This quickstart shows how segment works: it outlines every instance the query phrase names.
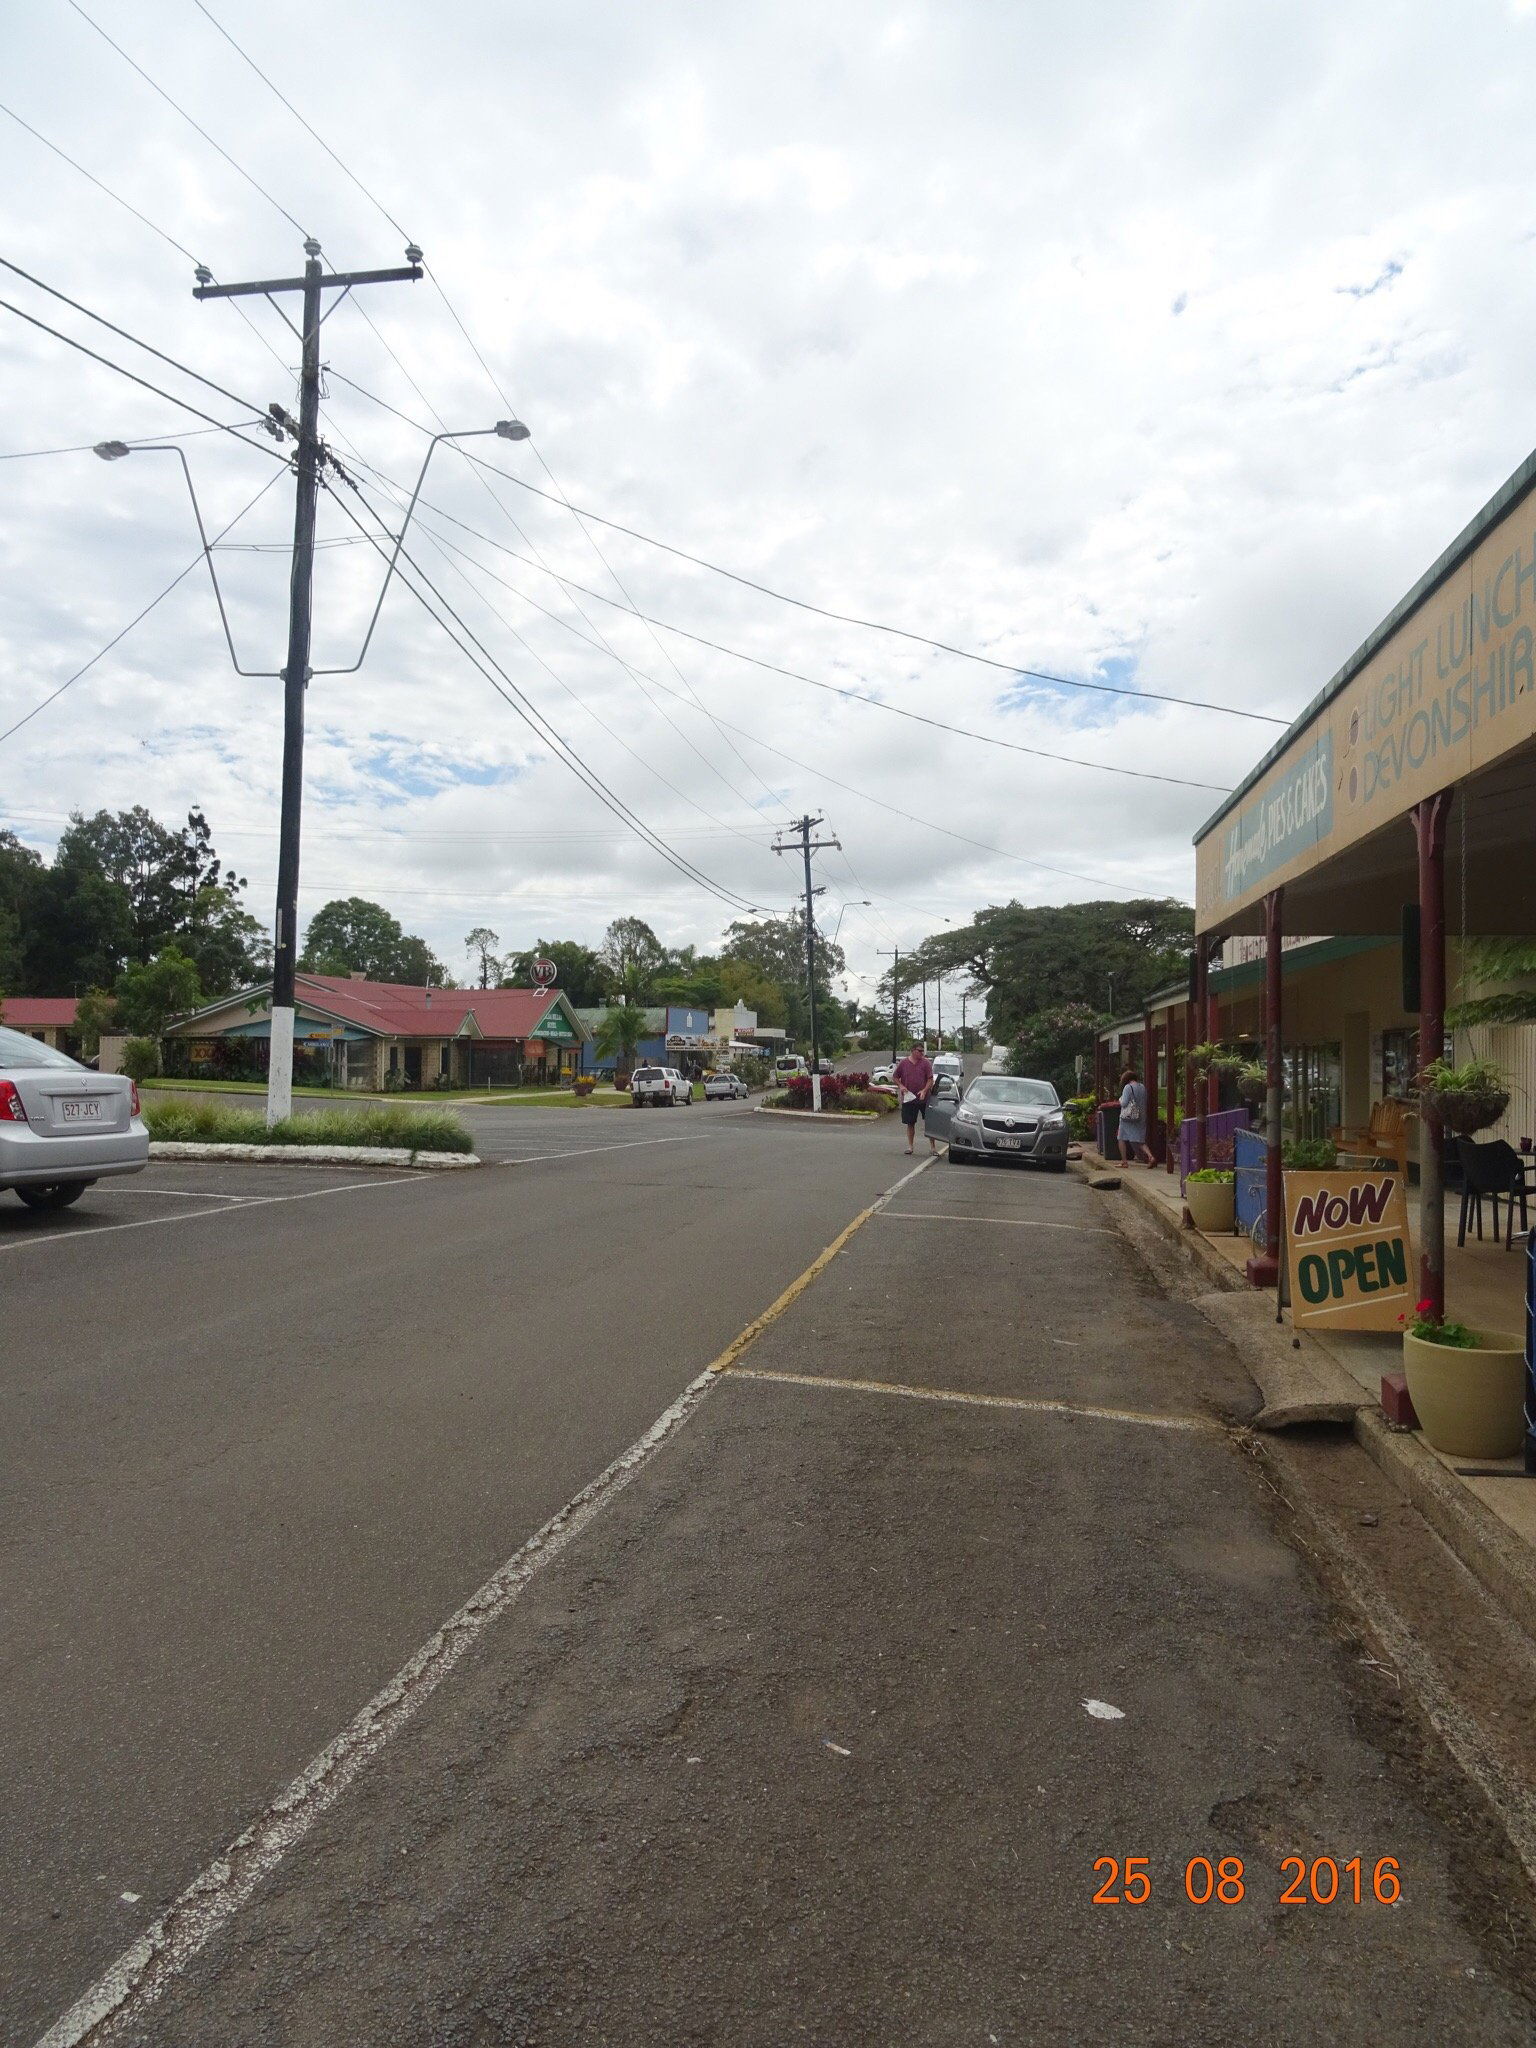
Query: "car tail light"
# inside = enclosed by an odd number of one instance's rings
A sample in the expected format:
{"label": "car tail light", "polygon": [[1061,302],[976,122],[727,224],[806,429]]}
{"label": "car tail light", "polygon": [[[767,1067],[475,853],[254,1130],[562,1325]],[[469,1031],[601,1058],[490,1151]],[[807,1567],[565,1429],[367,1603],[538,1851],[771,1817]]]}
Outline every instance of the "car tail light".
{"label": "car tail light", "polygon": [[137,1117],[141,1112],[141,1103],[139,1089],[136,1081],[130,1080],[130,1105],[131,1115]]}
{"label": "car tail light", "polygon": [[28,1118],[15,1084],[8,1080],[0,1079],[0,1121],[26,1123]]}

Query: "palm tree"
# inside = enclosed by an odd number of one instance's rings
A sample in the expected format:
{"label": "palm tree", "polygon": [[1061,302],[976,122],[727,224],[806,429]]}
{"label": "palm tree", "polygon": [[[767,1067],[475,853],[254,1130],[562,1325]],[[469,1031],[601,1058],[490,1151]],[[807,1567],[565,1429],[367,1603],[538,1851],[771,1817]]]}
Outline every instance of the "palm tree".
{"label": "palm tree", "polygon": [[646,1034],[645,1009],[636,1003],[611,1006],[599,1022],[595,1034],[595,1047],[600,1059],[615,1058],[617,1071],[627,1072],[632,1070],[640,1042]]}

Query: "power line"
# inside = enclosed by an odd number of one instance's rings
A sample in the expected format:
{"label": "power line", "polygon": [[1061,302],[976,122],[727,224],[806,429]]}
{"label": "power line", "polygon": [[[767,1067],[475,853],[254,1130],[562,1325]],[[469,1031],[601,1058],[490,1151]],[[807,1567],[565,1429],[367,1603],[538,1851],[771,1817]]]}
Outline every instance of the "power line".
{"label": "power line", "polygon": [[132,215],[194,265],[199,261],[183,244],[134,206],[119,192],[99,178],[4,103],[0,101],[0,110],[92,184]]}
{"label": "power line", "polygon": [[[540,737],[556,748],[559,757],[596,796],[669,864],[733,908],[755,913],[763,909],[713,879],[678,854],[593,771],[553,727],[480,640],[403,546],[399,555],[442,608],[440,612],[406,575],[397,570],[405,587],[501,696]],[[354,524],[363,525],[328,483],[331,496]],[[385,552],[376,535],[369,537],[382,558]]]}
{"label": "power line", "polygon": [[100,354],[8,301],[0,298],[0,308],[11,313],[103,366],[110,369],[175,406],[232,435],[234,439],[287,466],[288,457],[280,451],[249,439],[235,428],[217,420],[189,402],[161,389],[120,364]]}
{"label": "power line", "polygon": [[[968,728],[783,667],[661,622],[657,622],[720,652],[834,695],[977,742],[1034,757],[1104,773],[1227,794],[1225,786],[1208,784],[1200,781],[1071,756]],[[420,499],[420,507],[448,520],[483,543],[532,568],[541,569],[564,588],[574,587],[604,603],[614,601],[581,585],[575,585],[560,573],[481,532],[428,500]],[[571,625],[481,564],[476,562],[477,567],[545,616],[589,645],[595,645]],[[393,484],[398,491],[401,487],[372,465],[364,463],[364,467],[383,482]],[[661,688],[658,679],[643,671],[630,671]],[[456,550],[473,562],[475,558],[463,550]]]}
{"label": "power line", "polygon": [[242,165],[226,150],[140,65],[111,36],[80,4],[80,0],[67,0],[69,4],[167,104],[171,106],[245,181],[265,199],[304,237],[309,231]]}
{"label": "power line", "polygon": [[[129,622],[61,685],[0,734],[1,745],[61,696],[112,650],[178,586],[203,558],[201,549],[184,568]],[[215,545],[243,519],[278,480],[279,472],[274,472],[265,481],[255,495],[216,536]]]}
{"label": "power line", "polygon": [[[827,619],[886,634],[1010,674],[1068,688],[1184,706],[1251,721],[1286,726],[1291,722],[1279,717],[1171,694],[1140,690],[1079,678],[1069,678],[1008,662],[886,623],[841,613],[775,589],[676,546],[554,496],[522,478],[484,463],[507,481],[552,503],[562,503],[580,516],[781,602]],[[472,455],[467,460],[484,461]]]}

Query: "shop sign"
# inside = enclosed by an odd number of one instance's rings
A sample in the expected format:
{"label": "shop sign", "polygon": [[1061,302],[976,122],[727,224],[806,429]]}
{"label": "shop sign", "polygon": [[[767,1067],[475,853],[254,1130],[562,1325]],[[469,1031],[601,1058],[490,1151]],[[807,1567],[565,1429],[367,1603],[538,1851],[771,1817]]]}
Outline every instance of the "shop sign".
{"label": "shop sign", "polygon": [[1333,749],[1331,732],[1324,732],[1259,800],[1242,810],[1225,832],[1222,849],[1222,883],[1226,902],[1242,897],[1281,866],[1288,866],[1301,852],[1328,838],[1333,830]]}
{"label": "shop sign", "polygon": [[1284,1175],[1284,1203],[1292,1318],[1297,1327],[1318,1324],[1347,1329],[1395,1330],[1413,1307],[1412,1258],[1405,1188],[1396,1172],[1360,1171],[1289,1172]]}
{"label": "shop sign", "polygon": [[562,1013],[556,1008],[547,1013],[538,1025],[535,1035],[545,1042],[557,1042],[563,1044],[573,1044],[577,1042],[577,1036]]}

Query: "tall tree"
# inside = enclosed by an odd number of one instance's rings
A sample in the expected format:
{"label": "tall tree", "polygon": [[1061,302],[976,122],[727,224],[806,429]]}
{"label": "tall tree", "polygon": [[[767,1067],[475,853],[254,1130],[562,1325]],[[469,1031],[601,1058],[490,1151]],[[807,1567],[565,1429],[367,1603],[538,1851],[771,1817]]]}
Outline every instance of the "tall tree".
{"label": "tall tree", "polygon": [[480,989],[486,990],[498,985],[504,972],[504,965],[496,950],[500,946],[499,934],[487,926],[476,926],[465,936],[464,947],[474,963]]}
{"label": "tall tree", "polygon": [[40,854],[25,845],[11,830],[0,830],[0,992],[30,993],[23,936],[31,924],[31,909],[44,868]]}
{"label": "tall tree", "polygon": [[406,934],[396,918],[381,905],[367,898],[333,899],[316,912],[308,925],[301,968],[313,973],[340,975],[358,973],[371,980],[447,987],[447,972],[421,938]]}
{"label": "tall tree", "polygon": [[147,963],[132,962],[118,979],[115,995],[117,1021],[132,1035],[159,1038],[172,1018],[197,1008],[202,994],[195,963],[175,945],[168,945]]}
{"label": "tall tree", "polygon": [[597,956],[616,984],[638,988],[643,1000],[649,1000],[652,984],[667,965],[667,952],[650,926],[638,917],[623,917],[610,922]]}

